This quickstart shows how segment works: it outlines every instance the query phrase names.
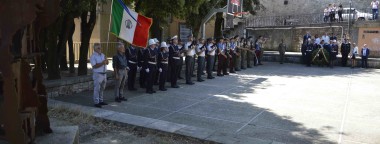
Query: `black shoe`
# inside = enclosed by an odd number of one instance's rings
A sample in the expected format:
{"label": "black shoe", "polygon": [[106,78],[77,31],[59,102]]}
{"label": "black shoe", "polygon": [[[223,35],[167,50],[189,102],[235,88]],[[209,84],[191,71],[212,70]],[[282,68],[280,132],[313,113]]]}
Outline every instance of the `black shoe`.
{"label": "black shoe", "polygon": [[186,82],[186,84],[191,85],[195,84],[192,82]]}
{"label": "black shoe", "polygon": [[191,75],[191,77],[196,77],[196,75]]}
{"label": "black shoe", "polygon": [[175,85],[170,87],[174,88],[179,88],[179,86],[177,85]]}
{"label": "black shoe", "polygon": [[240,69],[238,70],[234,70],[237,71],[242,71]]}
{"label": "black shoe", "polygon": [[108,104],[104,102],[101,102],[98,104],[103,105],[108,105]]}
{"label": "black shoe", "polygon": [[[248,67],[246,68],[253,68],[250,66]],[[254,66],[256,66],[255,64]]]}
{"label": "black shoe", "polygon": [[158,90],[163,91],[167,91],[167,89],[165,88],[161,88]]}
{"label": "black shoe", "polygon": [[219,77],[225,76],[221,74],[217,74],[217,76],[221,76]]}
{"label": "black shoe", "polygon": [[185,79],[182,77],[178,77],[178,79]]}
{"label": "black shoe", "polygon": [[102,108],[102,105],[100,104],[94,104],[94,106],[98,108]]}
{"label": "black shoe", "polygon": [[207,77],[207,79],[213,79],[213,77]]}
{"label": "black shoe", "polygon": [[150,90],[154,93],[156,93],[156,91],[152,90]]}
{"label": "black shoe", "polygon": [[146,91],[146,93],[151,94],[153,94],[153,91]]}
{"label": "black shoe", "polygon": [[230,73],[237,73],[234,71],[230,71]]}
{"label": "black shoe", "polygon": [[136,91],[138,89],[134,88],[129,88],[130,91]]}
{"label": "black shoe", "polygon": [[120,97],[119,100],[124,101],[128,101],[128,99],[124,97]]}
{"label": "black shoe", "polygon": [[196,80],[199,82],[203,82],[205,80],[201,79]]}
{"label": "black shoe", "polygon": [[115,98],[115,101],[120,103],[121,102],[120,98]]}
{"label": "black shoe", "polygon": [[147,88],[144,86],[140,86],[140,88]]}
{"label": "black shoe", "polygon": [[224,73],[226,74],[222,74],[225,75],[229,75],[229,73]]}

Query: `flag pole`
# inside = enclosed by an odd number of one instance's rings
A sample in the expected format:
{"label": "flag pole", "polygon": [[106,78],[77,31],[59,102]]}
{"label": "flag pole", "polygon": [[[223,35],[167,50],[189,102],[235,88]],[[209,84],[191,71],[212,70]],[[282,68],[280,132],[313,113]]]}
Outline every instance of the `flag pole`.
{"label": "flag pole", "polygon": [[[112,18],[112,14],[113,4],[113,0],[111,2],[111,6],[109,20],[109,28],[108,26],[109,29],[107,35],[108,33],[107,40],[107,44],[106,48],[105,57],[107,58],[108,51],[109,45],[110,33]],[[106,67],[104,67],[104,72],[106,72]]]}

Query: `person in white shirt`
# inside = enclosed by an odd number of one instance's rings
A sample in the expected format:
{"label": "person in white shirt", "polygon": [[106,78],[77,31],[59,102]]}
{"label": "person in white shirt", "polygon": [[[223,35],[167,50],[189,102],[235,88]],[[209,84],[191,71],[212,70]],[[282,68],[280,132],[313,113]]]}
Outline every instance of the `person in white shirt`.
{"label": "person in white shirt", "polygon": [[207,73],[207,79],[212,79],[216,78],[212,76],[212,72],[215,58],[215,50],[218,48],[214,45],[215,41],[211,38],[208,38],[207,41],[207,67],[206,65]]}
{"label": "person in white shirt", "polygon": [[186,51],[185,55],[186,55],[185,59],[186,69],[185,80],[186,78],[186,84],[191,85],[193,85],[194,84],[191,79],[193,70],[194,61],[195,49],[197,46],[197,45],[196,41],[193,41],[193,36],[192,34],[188,36],[188,41],[185,45],[185,49]]}
{"label": "person in white shirt", "polygon": [[326,32],[322,37],[322,41],[323,39],[326,45],[326,43],[329,44],[330,38]]}
{"label": "person in white shirt", "polygon": [[372,20],[376,20],[378,16],[378,12],[379,2],[378,0],[374,0],[371,2],[372,14]]}
{"label": "person in white shirt", "polygon": [[97,107],[101,108],[103,106],[101,105],[106,105],[108,104],[103,101],[103,93],[105,89],[107,80],[106,69],[106,65],[108,65],[108,61],[104,54],[102,53],[101,52],[101,46],[99,43],[95,43],[94,46],[94,50],[95,52],[91,55],[90,60],[90,64],[91,62],[93,72],[94,88],[94,92],[93,96],[94,106]]}
{"label": "person in white shirt", "polygon": [[329,18],[329,7],[326,7],[323,12],[324,14],[324,20],[323,18],[324,22],[327,22]]}
{"label": "person in white shirt", "polygon": [[357,43],[353,43],[353,48],[351,54],[351,60],[352,58],[351,64],[351,68],[357,67],[356,66],[356,58],[358,55],[358,48],[356,44]]}
{"label": "person in white shirt", "polygon": [[315,39],[314,43],[316,44],[320,44],[321,40],[321,38],[318,38],[320,37],[316,34],[314,37]]}
{"label": "person in white shirt", "polygon": [[207,47],[204,39],[202,38],[200,38],[199,41],[199,43],[196,49],[196,52],[198,56],[197,59],[198,60],[197,63],[197,81],[199,82],[203,82],[204,80],[202,79],[202,75],[204,70],[205,58],[205,51],[207,50],[206,46]]}

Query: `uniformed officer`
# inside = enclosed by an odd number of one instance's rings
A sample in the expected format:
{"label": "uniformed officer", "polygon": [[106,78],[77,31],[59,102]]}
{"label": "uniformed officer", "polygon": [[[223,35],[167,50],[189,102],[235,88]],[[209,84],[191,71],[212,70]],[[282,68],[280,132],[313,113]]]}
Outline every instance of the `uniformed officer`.
{"label": "uniformed officer", "polygon": [[[217,76],[224,76],[226,73],[227,75],[227,67],[226,62],[227,58],[225,45],[224,44],[224,40],[223,38],[219,38],[219,41],[217,45],[218,49],[218,63]],[[223,71],[223,74],[222,73]]]}
{"label": "uniformed officer", "polygon": [[240,48],[243,48],[240,40],[238,35],[233,38],[235,39],[236,51],[235,49],[236,53],[235,67],[235,71],[240,71],[241,69],[241,53],[242,49]]}
{"label": "uniformed officer", "polygon": [[[255,54],[249,51],[247,51],[247,68],[252,68],[252,64],[251,61],[254,60],[254,66],[256,66],[256,59]],[[247,39],[247,48],[252,51],[255,51],[255,43],[253,43],[252,38],[250,35]]]}
{"label": "uniformed officer", "polygon": [[205,47],[207,47],[204,39],[202,38],[200,38],[199,41],[199,43],[196,49],[196,54],[198,55],[197,60],[197,81],[199,82],[203,82],[204,80],[202,79],[202,75],[204,70],[205,58],[205,52],[207,48]]}
{"label": "uniformed officer", "polygon": [[145,71],[147,75],[147,80],[146,78],[147,83],[146,88],[146,93],[147,93],[151,94],[157,92],[153,90],[154,78],[155,72],[156,74],[157,66],[157,54],[158,56],[156,49],[155,51],[156,43],[153,38],[148,41],[149,43],[149,47],[145,50],[144,51],[144,62],[146,67],[143,68]]}
{"label": "uniformed officer", "polygon": [[285,42],[284,44],[284,39],[281,39],[281,43],[280,43],[278,48],[279,54],[279,58],[280,64],[283,64],[286,50],[287,48]]}
{"label": "uniformed officer", "polygon": [[146,88],[146,74],[145,70],[142,70],[143,67],[146,67],[144,61],[144,50],[145,49],[141,48],[137,50],[137,56],[138,66],[137,71],[141,72],[140,73],[139,82],[140,88]]}
{"label": "uniformed officer", "polygon": [[128,62],[127,58],[125,54],[125,49],[124,44],[120,43],[118,43],[117,48],[118,51],[116,55],[114,56],[113,57],[113,63],[114,73],[116,81],[115,88],[115,100],[116,102],[127,101],[127,100],[123,95],[124,87],[126,79],[127,81],[128,70],[129,72]]}
{"label": "uniformed officer", "polygon": [[158,68],[160,73],[159,78],[159,90],[164,91],[166,91],[165,84],[167,76],[168,66],[169,53],[167,52],[169,51],[166,42],[162,42],[160,46],[160,51],[158,55]]}
{"label": "uniformed officer", "polygon": [[237,47],[235,37],[234,37],[230,39],[230,50],[228,51],[230,56],[231,56],[231,59],[229,65],[230,63],[229,68],[229,72],[232,73],[237,73],[235,72],[235,68],[237,61],[238,52],[237,49],[238,51]]}
{"label": "uniformed officer", "polygon": [[216,78],[212,76],[212,72],[214,65],[215,55],[217,48],[215,45],[215,43],[214,39],[210,38],[208,38],[207,41],[207,67],[206,65],[207,73],[207,79],[212,79]]}
{"label": "uniformed officer", "polygon": [[179,88],[179,86],[177,84],[178,73],[179,71],[178,69],[182,66],[181,63],[180,59],[181,51],[179,44],[178,46],[178,41],[177,36],[174,36],[172,39],[172,43],[169,48],[169,64],[171,68],[171,79],[170,77],[171,83],[171,87],[174,88]]}
{"label": "uniformed officer", "polygon": [[306,44],[306,50],[305,48],[306,56],[306,66],[310,67],[311,65],[312,58],[312,54],[314,47],[313,42],[312,44],[311,38],[309,38],[306,43],[305,46]]}
{"label": "uniformed officer", "polygon": [[177,68],[178,79],[182,79],[184,78],[180,75],[182,75],[182,71],[184,63],[184,59],[186,50],[184,47],[185,47],[181,39],[178,39],[178,47],[180,50],[179,52],[180,56],[179,54],[180,58],[180,65],[182,65]]}
{"label": "uniformed officer", "polygon": [[94,50],[95,52],[91,55],[90,60],[90,62],[92,66],[93,71],[94,89],[93,98],[94,102],[94,106],[97,107],[101,108],[103,104],[104,105],[106,105],[108,104],[104,102],[103,95],[104,90],[106,86],[107,79],[106,70],[106,65],[108,65],[108,61],[103,53],[101,53],[101,46],[99,43],[95,43],[94,46]]}
{"label": "uniformed officer", "polygon": [[[227,38],[225,38],[224,41],[224,45],[226,52],[225,50],[225,54],[227,57],[225,61],[226,69],[230,67],[229,66],[232,56],[230,54],[230,44],[231,44],[229,39]],[[229,75],[228,71],[227,73],[223,74],[225,75]]]}
{"label": "uniformed officer", "polygon": [[191,81],[193,69],[194,59],[195,49],[197,46],[197,42],[195,41],[193,41],[193,35],[189,35],[188,38],[188,42],[186,42],[185,46],[186,54],[185,52],[186,57],[185,60],[186,68],[185,72],[186,84],[191,85],[195,84]]}
{"label": "uniformed officer", "polygon": [[[156,48],[155,46],[156,53],[159,53],[160,51],[160,43],[158,39],[157,38],[153,38],[156,44]],[[159,73],[161,72],[157,71],[156,70],[156,74],[154,76],[154,85],[158,85],[159,77]]]}
{"label": "uniformed officer", "polygon": [[335,60],[336,60],[336,57],[338,53],[338,46],[336,42],[336,40],[332,40],[330,55],[330,67],[333,68]]}
{"label": "uniformed officer", "polygon": [[130,45],[130,46],[126,51],[126,55],[128,62],[128,66],[130,70],[128,72],[128,79],[127,81],[128,89],[132,91],[136,91],[137,90],[134,85],[135,84],[137,69],[138,66],[137,65],[138,62],[137,57],[137,51],[138,51],[134,46]]}
{"label": "uniformed officer", "polygon": [[243,36],[240,41],[240,45],[241,51],[240,56],[241,54],[241,69],[244,69],[242,70],[246,69],[247,63],[247,49],[246,51],[247,47],[247,38],[246,40]]}
{"label": "uniformed officer", "polygon": [[351,48],[351,45],[347,39],[345,37],[344,41],[341,46],[341,51],[342,57],[341,64],[344,68],[347,64],[348,56],[350,52]]}

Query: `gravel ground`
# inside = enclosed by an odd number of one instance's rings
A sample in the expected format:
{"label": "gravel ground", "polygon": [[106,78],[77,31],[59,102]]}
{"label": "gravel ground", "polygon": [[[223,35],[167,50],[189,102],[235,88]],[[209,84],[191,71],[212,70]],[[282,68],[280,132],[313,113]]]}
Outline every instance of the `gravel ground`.
{"label": "gravel ground", "polygon": [[178,144],[209,144],[213,142],[204,141],[188,137],[170,134],[141,128],[132,126],[124,126],[111,123],[95,119],[89,116],[79,112],[68,111],[64,109],[60,108],[53,108],[55,109],[50,109],[49,114],[51,121],[51,126],[60,126],[79,125],[79,138],[80,143],[85,144],[126,144],[124,143],[133,144],[169,144],[173,143]]}

